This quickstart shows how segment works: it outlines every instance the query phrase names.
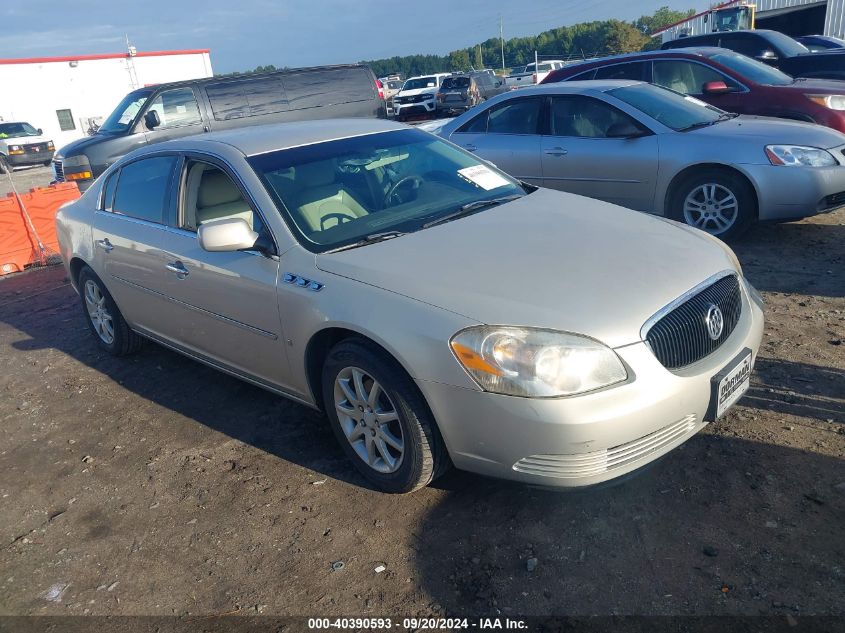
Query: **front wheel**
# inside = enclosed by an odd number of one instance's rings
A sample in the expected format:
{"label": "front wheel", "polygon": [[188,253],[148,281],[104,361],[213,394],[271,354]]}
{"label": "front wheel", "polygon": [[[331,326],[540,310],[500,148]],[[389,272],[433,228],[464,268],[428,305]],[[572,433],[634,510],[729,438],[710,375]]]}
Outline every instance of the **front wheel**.
{"label": "front wheel", "polygon": [[118,356],[129,354],[138,350],[141,346],[143,339],[135,332],[130,329],[110,294],[99,278],[90,267],[84,266],[79,274],[78,286],[82,301],[82,306],[88,327],[95,336],[101,348],[113,355]]}
{"label": "front wheel", "polygon": [[5,156],[1,155],[0,156],[0,174],[4,174],[9,172],[10,168],[7,161]]}
{"label": "front wheel", "polygon": [[743,178],[730,172],[716,169],[704,169],[690,175],[676,186],[670,200],[669,217],[705,231],[723,240],[734,238],[745,232],[756,219],[757,211],[756,197],[752,188]]}
{"label": "front wheel", "polygon": [[412,380],[396,362],[382,351],[362,340],[350,339],[339,343],[331,351],[323,367],[322,378],[323,397],[327,414],[333,430],[344,451],[358,471],[374,486],[391,493],[407,493],[425,486],[448,467],[449,461],[431,412]]}
{"label": "front wheel", "polygon": [[47,160],[42,163],[44,167],[50,167],[52,164],[52,160]]}

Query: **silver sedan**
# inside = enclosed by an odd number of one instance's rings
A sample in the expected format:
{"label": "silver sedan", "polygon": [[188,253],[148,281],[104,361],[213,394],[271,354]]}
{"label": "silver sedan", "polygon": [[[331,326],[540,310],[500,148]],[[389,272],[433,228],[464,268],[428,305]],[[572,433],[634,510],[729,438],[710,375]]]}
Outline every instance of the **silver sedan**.
{"label": "silver sedan", "polygon": [[440,127],[437,133],[496,165],[513,176],[530,183],[605,200],[630,208],[672,218],[726,239],[738,235],[756,221],[787,221],[831,211],[845,204],[845,134],[811,123],[729,114],[694,98],[639,81],[581,81],[541,86],[499,96]]}
{"label": "silver sedan", "polygon": [[628,473],[672,450],[729,409],[745,391],[763,330],[762,304],[729,248],[704,232],[598,201],[521,184],[473,155],[429,133],[390,122],[347,119],[247,128],[168,142],[141,149],[112,165],[79,200],[61,209],[56,219],[61,252],[89,327],[100,347],[117,356],[136,351],[147,338],[251,383],[323,411],[350,460],[371,483],[387,491],[406,492],[427,484],[450,466],[531,483],[570,487],[591,485]]}

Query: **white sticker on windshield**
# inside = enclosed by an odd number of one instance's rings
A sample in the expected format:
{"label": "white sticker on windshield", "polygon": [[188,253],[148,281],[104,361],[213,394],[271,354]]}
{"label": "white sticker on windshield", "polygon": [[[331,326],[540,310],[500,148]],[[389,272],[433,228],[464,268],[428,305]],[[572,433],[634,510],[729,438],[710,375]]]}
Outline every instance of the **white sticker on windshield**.
{"label": "white sticker on windshield", "polygon": [[477,165],[475,166],[458,170],[458,174],[487,191],[510,184],[507,180],[484,165]]}

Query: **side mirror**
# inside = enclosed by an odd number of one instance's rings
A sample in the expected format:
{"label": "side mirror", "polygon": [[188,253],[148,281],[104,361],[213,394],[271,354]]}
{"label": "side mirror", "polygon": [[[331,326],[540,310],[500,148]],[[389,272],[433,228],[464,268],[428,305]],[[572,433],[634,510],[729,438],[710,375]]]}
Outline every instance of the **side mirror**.
{"label": "side mirror", "polygon": [[642,137],[646,134],[643,130],[632,123],[627,121],[624,121],[615,123],[608,128],[606,132],[606,138],[630,139]]}
{"label": "side mirror", "polygon": [[158,112],[155,110],[149,110],[144,116],[144,121],[146,126],[150,131],[161,125],[161,121]]}
{"label": "side mirror", "polygon": [[41,128],[39,128],[36,130],[38,135],[43,135],[43,129]]}
{"label": "side mirror", "polygon": [[764,49],[755,57],[757,60],[765,62],[771,62],[776,61],[779,59],[777,54],[773,51],[769,49]]}
{"label": "side mirror", "polygon": [[723,94],[731,92],[731,90],[724,81],[711,81],[707,82],[703,85],[703,93],[705,94],[714,95]]}
{"label": "side mirror", "polygon": [[204,250],[212,252],[232,252],[254,248],[259,235],[251,229],[245,220],[241,218],[230,218],[211,221],[201,224],[198,229],[198,240],[200,247]]}

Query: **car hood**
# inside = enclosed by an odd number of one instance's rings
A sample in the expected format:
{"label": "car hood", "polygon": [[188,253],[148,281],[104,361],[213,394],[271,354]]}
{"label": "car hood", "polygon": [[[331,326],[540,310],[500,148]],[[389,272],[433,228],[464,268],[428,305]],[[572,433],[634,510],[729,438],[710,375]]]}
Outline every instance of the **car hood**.
{"label": "car hood", "polygon": [[835,130],[815,124],[776,118],[745,116],[740,116],[717,124],[692,131],[687,134],[722,137],[735,140],[739,137],[758,140],[764,144],[789,144],[815,147],[827,149],[840,146],[845,144],[845,135]]}
{"label": "car hood", "polygon": [[434,94],[439,91],[437,86],[432,86],[432,87],[410,90],[403,90],[398,92],[396,96],[403,97],[413,96],[421,94],[428,93]]}
{"label": "car hood", "polygon": [[63,146],[59,149],[58,154],[63,158],[84,154],[86,149],[92,146],[97,145],[115,137],[114,135],[103,133],[98,133],[93,135],[84,137],[71,142]]}
{"label": "car hood", "polygon": [[50,138],[42,135],[38,135],[36,136],[18,136],[0,137],[0,142],[4,143],[7,145],[24,145],[45,143],[51,140]]}
{"label": "car hood", "polygon": [[640,341],[640,328],[654,313],[712,275],[734,267],[724,245],[704,233],[658,218],[584,197],[543,189],[517,200],[461,219],[383,242],[346,251],[315,256],[318,269],[395,292],[487,324],[529,326],[554,329],[589,335],[614,348]]}

